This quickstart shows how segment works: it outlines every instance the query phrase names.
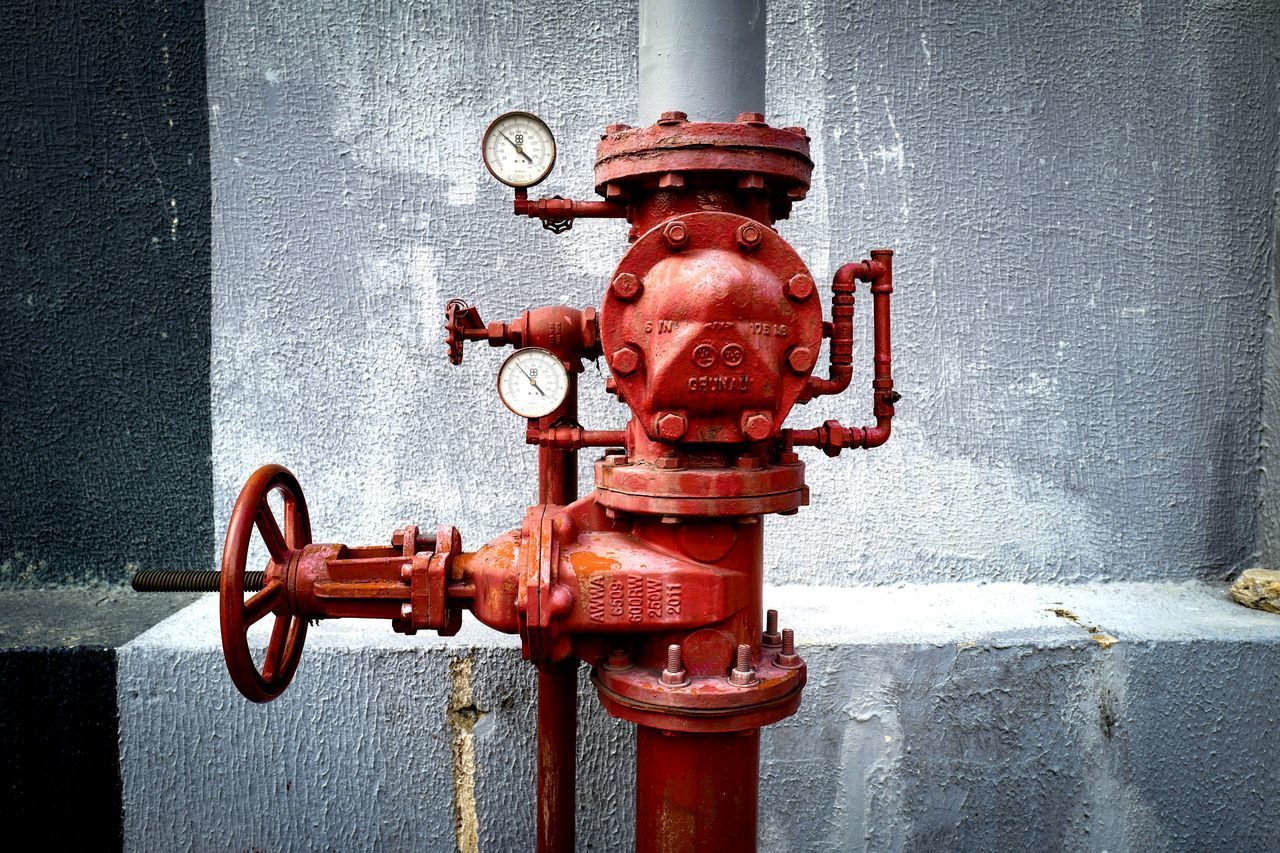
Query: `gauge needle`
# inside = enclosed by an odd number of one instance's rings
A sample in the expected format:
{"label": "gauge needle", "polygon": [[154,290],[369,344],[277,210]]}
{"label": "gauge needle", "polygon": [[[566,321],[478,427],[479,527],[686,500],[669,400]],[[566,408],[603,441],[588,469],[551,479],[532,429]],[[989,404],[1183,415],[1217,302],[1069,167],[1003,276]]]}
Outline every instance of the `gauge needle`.
{"label": "gauge needle", "polygon": [[529,379],[532,386],[544,396],[546,396],[545,392],[538,385],[534,378],[528,374],[520,364],[516,364],[517,368]]}
{"label": "gauge needle", "polygon": [[532,159],[523,150],[522,146],[517,144],[501,131],[498,131],[500,135],[514,147],[517,152],[531,164],[533,163]]}

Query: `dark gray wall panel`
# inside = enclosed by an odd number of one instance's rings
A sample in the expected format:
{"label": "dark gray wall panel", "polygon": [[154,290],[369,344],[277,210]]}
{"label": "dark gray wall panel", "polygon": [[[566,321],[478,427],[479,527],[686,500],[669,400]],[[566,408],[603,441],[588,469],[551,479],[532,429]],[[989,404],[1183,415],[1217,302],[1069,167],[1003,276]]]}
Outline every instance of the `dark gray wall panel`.
{"label": "dark gray wall panel", "polygon": [[0,587],[91,580],[124,581],[129,565],[152,568],[208,567],[212,550],[209,378],[209,179],[204,60],[204,11],[202,2],[8,3],[0,20],[0,162],[0,315],[5,320],[0,355]]}

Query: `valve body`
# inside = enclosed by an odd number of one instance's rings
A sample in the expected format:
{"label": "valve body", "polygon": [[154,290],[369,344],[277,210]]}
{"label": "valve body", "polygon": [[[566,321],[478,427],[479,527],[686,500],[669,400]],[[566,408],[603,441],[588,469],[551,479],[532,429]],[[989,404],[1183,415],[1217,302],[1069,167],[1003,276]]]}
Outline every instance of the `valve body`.
{"label": "valve body", "polygon": [[[477,309],[454,299],[446,312],[450,360],[461,363],[467,341],[550,350],[570,373],[570,392],[559,410],[528,422],[524,439],[539,448],[538,498],[517,528],[472,551],[455,528],[403,528],[384,546],[313,545],[302,491],[288,471],[269,465],[249,480],[233,514],[221,578],[223,634],[231,676],[248,698],[266,702],[288,686],[310,621],[346,617],[386,619],[398,631],[456,633],[465,612],[497,631],[520,634],[523,655],[540,670],[539,850],[572,850],[572,699],[577,659],[592,665],[591,681],[608,713],[637,724],[637,850],[750,850],[754,848],[760,728],[796,712],[807,675],[793,635],[763,615],[763,517],[794,514],[810,500],[799,446],[817,446],[830,455],[887,441],[894,402],[889,341],[892,253],[882,249],[834,274],[830,320],[826,320],[813,273],[774,227],[807,192],[812,164],[804,128],[772,128],[759,113],[744,113],[734,122],[692,122],[672,111],[647,127],[609,126],[599,143],[594,182],[604,201],[534,200],[518,189],[514,211],[566,230],[577,215],[626,217],[632,243],[603,287],[600,308],[535,307],[511,322],[483,323]],[[852,375],[854,294],[859,280],[872,286],[875,332],[872,426],[852,427],[833,422],[797,432],[782,427],[796,405],[845,390]],[[612,374],[605,388],[631,409],[623,430],[586,430],[577,421],[577,378],[584,361],[604,356]],[[244,644],[248,626],[271,613],[277,621],[261,671]],[[594,464],[595,490],[579,500],[576,494],[577,452],[586,446],[607,448]],[[246,584],[246,539],[256,527],[272,556],[264,574]],[[285,496],[286,518],[277,521],[266,499],[273,490]],[[823,340],[830,341],[828,376],[816,375]]]}

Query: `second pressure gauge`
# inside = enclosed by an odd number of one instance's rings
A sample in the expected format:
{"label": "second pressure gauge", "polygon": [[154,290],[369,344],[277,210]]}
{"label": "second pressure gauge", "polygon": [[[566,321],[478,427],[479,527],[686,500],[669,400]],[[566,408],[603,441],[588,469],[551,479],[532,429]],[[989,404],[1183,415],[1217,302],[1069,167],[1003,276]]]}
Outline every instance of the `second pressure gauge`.
{"label": "second pressure gauge", "polygon": [[498,392],[503,403],[515,414],[530,419],[544,417],[559,408],[566,398],[569,386],[569,377],[564,365],[556,355],[544,348],[528,347],[513,352],[503,363],[498,373]]}
{"label": "second pressure gauge", "polygon": [[509,186],[520,188],[535,185],[546,178],[554,165],[556,154],[555,140],[550,130],[542,120],[528,112],[516,111],[506,113],[498,117],[486,129],[482,143],[482,154],[486,167],[496,179]]}

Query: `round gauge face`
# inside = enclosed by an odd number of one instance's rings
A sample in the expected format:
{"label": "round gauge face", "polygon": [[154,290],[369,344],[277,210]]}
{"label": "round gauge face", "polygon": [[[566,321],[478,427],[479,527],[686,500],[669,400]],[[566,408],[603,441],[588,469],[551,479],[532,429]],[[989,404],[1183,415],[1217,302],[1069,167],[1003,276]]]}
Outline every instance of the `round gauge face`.
{"label": "round gauge face", "polygon": [[543,121],[530,113],[518,111],[505,113],[493,121],[486,130],[482,142],[482,154],[486,167],[496,179],[511,187],[529,187],[545,179],[554,165],[556,154],[555,140],[550,130]]}
{"label": "round gauge face", "polygon": [[549,350],[533,347],[516,350],[505,360],[498,373],[498,389],[501,400],[513,413],[526,418],[541,418],[553,412],[564,402],[569,386],[568,374],[562,362]]}

